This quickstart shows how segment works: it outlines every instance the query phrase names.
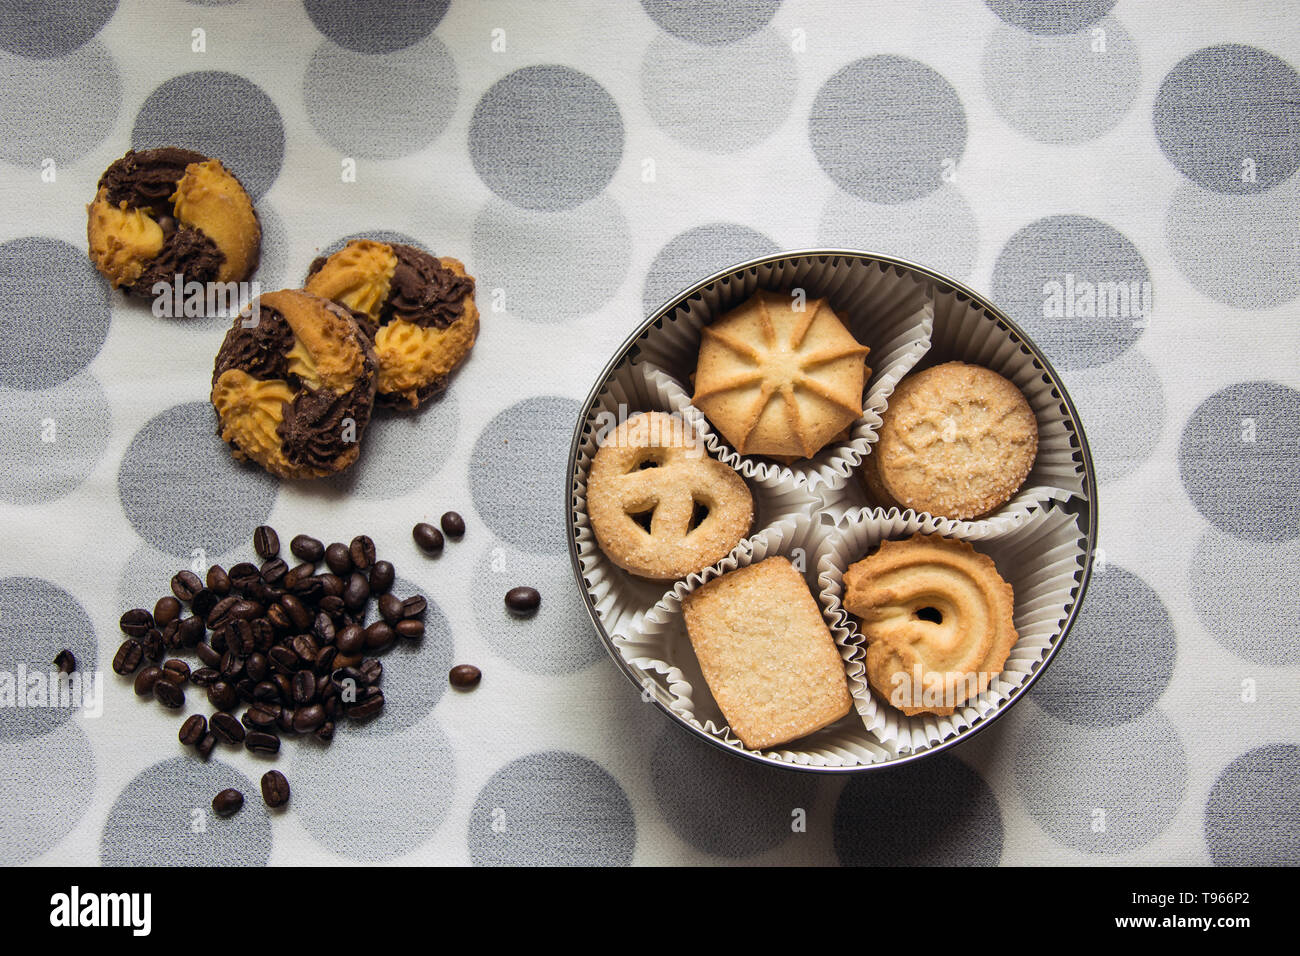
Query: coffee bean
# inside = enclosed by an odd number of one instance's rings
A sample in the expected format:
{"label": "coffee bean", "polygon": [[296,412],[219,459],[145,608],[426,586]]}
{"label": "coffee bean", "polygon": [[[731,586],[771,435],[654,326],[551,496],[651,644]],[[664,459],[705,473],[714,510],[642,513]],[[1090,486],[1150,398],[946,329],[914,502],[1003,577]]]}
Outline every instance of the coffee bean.
{"label": "coffee bean", "polygon": [[207,760],[215,747],[217,741],[215,735],[208,731],[196,746],[197,751],[202,759]]}
{"label": "coffee bean", "polygon": [[319,649],[312,637],[306,634],[299,634],[294,637],[292,643],[292,650],[300,660],[309,664],[315,662]]}
{"label": "coffee bean", "polygon": [[319,588],[319,582],[314,582],[315,564],[304,562],[295,565],[285,574],[281,586],[287,590],[296,593],[300,593],[304,590],[310,590]]}
{"label": "coffee bean", "polygon": [[367,658],[359,665],[358,670],[364,682],[371,685],[379,683],[383,675],[383,666],[381,662],[374,658]]}
{"label": "coffee bean", "polygon": [[244,801],[243,793],[233,788],[228,788],[218,793],[212,800],[213,812],[222,817],[232,816],[242,808]]}
{"label": "coffee bean", "polygon": [[377,621],[365,628],[365,643],[367,650],[374,651],[382,650],[390,645],[395,637],[395,633],[390,625],[383,621]]}
{"label": "coffee bean", "polygon": [[182,611],[182,603],[175,597],[170,595],[159,599],[156,604],[153,612],[154,626],[162,627],[179,617]]}
{"label": "coffee bean", "polygon": [[354,613],[362,612],[370,596],[368,578],[359,572],[353,572],[349,578],[343,596],[344,603],[348,610]]}
{"label": "coffee bean", "polygon": [[352,719],[363,720],[373,717],[382,711],[385,702],[382,692],[378,692],[372,695],[367,695],[364,699],[360,699],[355,703],[345,708],[346,714]]}
{"label": "coffee bean", "polygon": [[229,711],[238,706],[239,700],[238,692],[232,684],[224,680],[217,680],[206,689],[209,702],[215,709],[222,711]]}
{"label": "coffee bean", "polygon": [[191,616],[176,622],[172,622],[177,624],[177,645],[184,647],[192,647],[198,644],[206,634],[206,628],[202,618],[195,616]]}
{"label": "coffee bean", "polygon": [[203,582],[193,571],[183,570],[174,575],[170,584],[173,594],[182,602],[189,603],[197,593],[203,589]]}
{"label": "coffee bean", "polygon": [[464,519],[459,513],[452,511],[448,511],[442,515],[440,522],[443,532],[449,537],[455,540],[459,539],[465,534],[466,526]]}
{"label": "coffee bean", "polygon": [[462,664],[453,667],[449,674],[450,685],[458,689],[467,690],[477,686],[481,679],[481,670],[473,665]]}
{"label": "coffee bean", "polygon": [[276,645],[270,649],[267,655],[272,671],[279,675],[288,675],[297,670],[300,662],[298,656],[291,647],[284,645]]}
{"label": "coffee bean", "polygon": [[173,621],[165,625],[161,630],[162,641],[165,647],[174,649],[181,647],[180,636],[180,621]]}
{"label": "coffee bean", "polygon": [[517,615],[530,615],[538,609],[541,599],[540,593],[534,587],[520,586],[513,588],[506,592],[504,601],[507,607],[511,612]]}
{"label": "coffee bean", "polygon": [[318,728],[326,719],[324,708],[319,704],[312,704],[298,709],[295,713],[293,720],[293,729],[299,733],[308,733]]}
{"label": "coffee bean", "polygon": [[191,675],[191,670],[187,662],[179,659],[169,659],[162,665],[163,677],[179,687],[188,681]]}
{"label": "coffee bean", "polygon": [[281,709],[278,704],[268,704],[259,702],[250,707],[241,718],[241,722],[250,729],[266,730],[275,727]]}
{"label": "coffee bean", "polygon": [[191,608],[194,614],[200,619],[205,620],[221,597],[211,590],[205,587],[195,594],[191,602]]}
{"label": "coffee bean", "polygon": [[140,642],[128,639],[120,646],[113,659],[112,668],[116,673],[123,676],[133,674],[141,664],[144,655],[142,646]]}
{"label": "coffee bean", "polygon": [[245,594],[253,584],[260,579],[260,573],[254,564],[247,562],[242,562],[233,566],[228,573],[233,589]]}
{"label": "coffee bean", "polygon": [[159,661],[165,654],[165,642],[160,631],[155,628],[149,631],[141,641],[146,659],[153,661]]}
{"label": "coffee bean", "polygon": [[327,742],[333,739],[335,731],[335,724],[333,720],[327,719],[314,731],[314,736],[319,740]]}
{"label": "coffee bean", "polygon": [[441,532],[431,524],[422,522],[414,526],[412,533],[413,538],[418,547],[426,553],[432,555],[440,554],[444,547],[444,538]]}
{"label": "coffee bean", "polygon": [[421,595],[415,595],[408,598],[403,601],[402,618],[422,618],[426,612],[427,608],[427,600]]}
{"label": "coffee bean", "polygon": [[294,537],[290,544],[290,551],[304,562],[319,563],[325,555],[325,548],[322,542],[307,535],[301,534]]}
{"label": "coffee bean", "polygon": [[265,560],[272,559],[279,555],[280,545],[278,535],[272,527],[263,524],[255,529],[253,535],[253,546],[258,556]]}
{"label": "coffee bean", "polygon": [[281,703],[290,703],[292,700],[292,689],[290,677],[282,673],[277,673],[272,675],[270,679],[277,687],[279,694],[279,699]]}
{"label": "coffee bean", "polygon": [[370,571],[369,582],[372,595],[380,595],[385,594],[392,588],[395,578],[395,569],[392,563],[384,560],[377,560]]}
{"label": "coffee bean", "polygon": [[288,571],[288,565],[283,559],[273,558],[263,564],[259,570],[260,577],[266,583],[273,586],[282,582]]}
{"label": "coffee bean", "polygon": [[424,636],[425,630],[425,625],[423,621],[416,619],[403,619],[394,626],[394,630],[397,636],[404,639],[412,640],[416,640]]}
{"label": "coffee bean", "polygon": [[76,662],[75,657],[71,651],[65,648],[58,652],[54,660],[54,664],[58,671],[68,674],[75,672],[76,668]]}
{"label": "coffee bean", "polygon": [[286,594],[281,597],[278,605],[286,614],[293,628],[300,631],[308,628],[312,621],[312,615],[299,598],[291,594]]}
{"label": "coffee bean", "polygon": [[264,618],[257,618],[250,622],[250,629],[252,637],[252,650],[264,653],[271,647],[274,641],[274,632],[269,622]]}
{"label": "coffee bean", "polygon": [[152,695],[154,686],[162,676],[162,669],[154,665],[141,668],[136,674],[134,681],[134,691],[137,696],[143,697]]}
{"label": "coffee bean", "polygon": [[120,628],[123,633],[134,638],[142,638],[154,625],[154,620],[149,611],[141,608],[126,611],[120,618]]}
{"label": "coffee bean", "polygon": [[250,731],[245,738],[245,748],[257,753],[272,754],[277,753],[280,747],[280,738],[274,734],[264,731]]}
{"label": "coffee bean", "polygon": [[226,712],[219,712],[212,715],[210,722],[211,731],[223,742],[229,744],[237,744],[243,742],[246,736],[246,731],[243,724],[231,714]]}
{"label": "coffee bean", "polygon": [[258,652],[253,652],[245,661],[244,670],[247,677],[255,682],[263,681],[270,672],[270,665],[266,656]]}
{"label": "coffee bean", "polygon": [[181,744],[191,746],[198,744],[208,732],[207,719],[201,714],[193,714],[182,723],[178,736]]}
{"label": "coffee bean", "polygon": [[331,645],[319,649],[316,660],[313,663],[313,669],[318,674],[330,672],[333,668],[335,659],[337,655],[337,648]]}
{"label": "coffee bean", "polygon": [[213,608],[206,619],[207,627],[215,631],[227,624],[233,619],[232,614],[234,608],[242,602],[242,597],[231,594],[220,600]]}
{"label": "coffee bean", "polygon": [[190,676],[190,682],[196,686],[205,687],[209,687],[216,683],[221,677],[220,673],[217,669],[207,666],[193,670]]}
{"label": "coffee bean", "polygon": [[331,572],[337,576],[345,579],[354,570],[348,546],[338,541],[327,546],[325,553],[325,561]]}
{"label": "coffee bean", "polygon": [[265,608],[260,604],[255,601],[249,600],[241,600],[232,607],[230,612],[232,617],[236,620],[243,621],[251,621],[261,616],[265,613]]}
{"label": "coffee bean", "polygon": [[376,550],[373,540],[365,535],[358,535],[352,541],[349,547],[349,555],[354,568],[359,571],[366,571],[372,566],[376,557]]}
{"label": "coffee bean", "polygon": [[260,782],[261,790],[264,801],[268,807],[277,808],[285,805],[290,800],[290,789],[289,784],[283,773],[277,770],[270,770],[263,775]]}
{"label": "coffee bean", "polygon": [[178,709],[184,706],[185,700],[184,692],[180,687],[166,679],[159,679],[153,686],[154,698],[167,707],[173,709]]}
{"label": "coffee bean", "polygon": [[336,637],[335,625],[329,615],[322,612],[317,615],[313,623],[312,632],[318,643],[322,645],[332,644]]}
{"label": "coffee bean", "polygon": [[204,666],[212,668],[219,667],[222,656],[208,642],[201,642],[196,644],[194,649],[197,656]]}
{"label": "coffee bean", "polygon": [[230,592],[232,584],[231,580],[226,571],[219,565],[213,565],[208,571],[206,577],[206,587],[219,597],[224,596]]}
{"label": "coffee bean", "polygon": [[404,617],[403,600],[390,593],[381,595],[378,600],[378,609],[383,619],[391,625],[395,624]]}
{"label": "coffee bean", "polygon": [[236,684],[236,690],[241,701],[247,704],[251,704],[254,700],[253,693],[256,683],[246,677],[239,680]]}
{"label": "coffee bean", "polygon": [[358,624],[350,624],[336,632],[335,645],[338,649],[339,653],[347,655],[355,654],[361,651],[365,644],[365,632]]}
{"label": "coffee bean", "polygon": [[316,682],[315,677],[311,671],[302,670],[296,673],[292,679],[293,689],[293,697],[295,705],[305,705],[311,703],[316,698]]}
{"label": "coffee bean", "polygon": [[223,678],[231,682],[236,681],[244,672],[245,658],[233,649],[230,649],[223,655],[219,669]]}
{"label": "coffee bean", "polygon": [[[323,595],[321,599],[321,607],[328,610],[337,603],[337,611],[331,611],[332,614],[342,610],[344,606],[341,599],[347,585],[344,579],[333,573],[326,573],[318,576],[322,589]],[[325,602],[332,602],[328,606]]]}

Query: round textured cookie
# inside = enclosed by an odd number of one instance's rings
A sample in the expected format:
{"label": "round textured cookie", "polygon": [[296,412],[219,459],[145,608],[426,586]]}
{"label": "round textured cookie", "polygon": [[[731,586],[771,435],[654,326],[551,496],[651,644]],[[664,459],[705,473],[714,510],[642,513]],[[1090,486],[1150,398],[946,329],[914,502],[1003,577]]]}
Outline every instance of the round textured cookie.
{"label": "round textured cookie", "polygon": [[262,295],[233,322],[215,361],[211,398],[219,420],[219,433],[237,460],[252,459],[274,475],[285,478],[312,478],[333,474],[351,465],[358,457],[361,438],[370,419],[378,374],[372,345],[349,312],[329,300],[298,290],[284,290]]}
{"label": "round textured cookie", "polygon": [[677,579],[715,564],[729,553],[748,534],[753,518],[753,498],[744,480],[733,468],[708,456],[702,444],[689,433],[680,417],[659,412],[635,415],[606,436],[594,458],[587,484],[587,510],[598,543],[610,560],[635,575],[658,580]]}
{"label": "round textured cookie", "polygon": [[957,708],[985,691],[1002,669],[1018,637],[1013,623],[1014,596],[1012,587],[999,574],[993,561],[964,541],[933,535],[918,534],[904,541],[884,541],[873,554],[851,565],[844,574],[844,607],[857,618],[867,645],[865,667],[869,685],[892,705],[907,714],[951,715]]}
{"label": "round textured cookie", "polygon": [[116,287],[138,297],[153,297],[156,283],[173,284],[178,273],[184,283],[237,282],[245,279],[257,268],[262,230],[250,198],[237,179],[219,161],[186,149],[167,147],[128,153],[110,166],[99,180],[96,198],[87,208],[89,255],[96,267]]}
{"label": "round textured cookie", "polygon": [[1024,483],[1036,458],[1038,433],[1035,414],[1016,385],[988,368],[959,362],[948,362],[903,378],[890,397],[877,442],[867,460],[864,479],[880,503],[949,518],[966,519],[982,516],[1008,502]]}
{"label": "round textured cookie", "polygon": [[474,300],[474,281],[457,259],[436,257],[410,245],[354,239],[329,257],[318,257],[310,266],[305,288],[351,309],[372,336],[379,365],[378,400],[384,404],[414,407],[445,390],[450,373],[465,360],[476,340],[479,316]]}

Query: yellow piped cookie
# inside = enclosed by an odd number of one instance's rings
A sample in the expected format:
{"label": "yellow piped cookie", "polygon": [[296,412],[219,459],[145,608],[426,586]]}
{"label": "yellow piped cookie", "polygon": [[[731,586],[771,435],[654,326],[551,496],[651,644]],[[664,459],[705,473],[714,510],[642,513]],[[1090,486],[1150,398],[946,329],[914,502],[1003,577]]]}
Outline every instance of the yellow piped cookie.
{"label": "yellow piped cookie", "polygon": [[211,159],[205,162],[188,165],[171,198],[177,220],[198,230],[214,242],[225,258],[216,277],[221,282],[237,281],[246,277],[260,247],[260,226],[249,197],[236,178],[227,171],[219,160]]}
{"label": "yellow piped cookie", "polygon": [[91,258],[97,269],[109,278],[114,288],[133,283],[143,272],[145,262],[157,256],[165,243],[162,228],[139,209],[130,209],[125,202],[116,207],[107,201],[107,188],[101,188],[89,209],[88,238]]}

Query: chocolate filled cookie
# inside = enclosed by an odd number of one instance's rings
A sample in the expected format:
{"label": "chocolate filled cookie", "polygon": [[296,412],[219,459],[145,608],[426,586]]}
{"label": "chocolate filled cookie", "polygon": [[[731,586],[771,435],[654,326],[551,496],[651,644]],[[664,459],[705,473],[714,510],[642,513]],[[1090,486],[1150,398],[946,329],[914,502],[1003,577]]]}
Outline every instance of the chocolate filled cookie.
{"label": "chocolate filled cookie", "polygon": [[88,235],[90,259],[114,286],[138,297],[152,297],[155,283],[172,284],[179,273],[185,283],[234,282],[245,280],[256,268],[260,254],[261,227],[250,198],[237,179],[217,160],[186,149],[166,147],[135,152],[131,151],[110,166],[99,180],[96,198],[88,207]]}
{"label": "chocolate filled cookie", "polygon": [[274,475],[285,478],[310,478],[331,475],[351,465],[358,457],[361,438],[370,418],[376,391],[377,367],[372,344],[349,312],[326,299],[298,290],[284,290],[262,295],[234,321],[216,358],[211,397],[219,419],[219,433],[237,460],[252,459]]}
{"label": "chocolate filled cookie", "polygon": [[479,315],[474,300],[474,281],[457,259],[436,257],[410,245],[358,239],[328,257],[319,257],[310,265],[305,290],[330,299],[353,311],[372,336],[379,367],[378,399],[382,404],[414,407],[445,390],[450,373],[467,357],[477,337]]}

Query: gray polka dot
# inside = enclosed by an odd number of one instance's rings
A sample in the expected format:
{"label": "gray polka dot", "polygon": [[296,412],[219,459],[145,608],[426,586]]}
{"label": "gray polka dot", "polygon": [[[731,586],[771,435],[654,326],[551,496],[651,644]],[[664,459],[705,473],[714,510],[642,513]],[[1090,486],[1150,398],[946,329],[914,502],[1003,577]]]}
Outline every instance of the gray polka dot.
{"label": "gray polka dot", "polygon": [[1171,618],[1159,595],[1140,577],[1114,564],[1094,568],[1088,592],[1068,638],[1034,688],[1034,700],[1052,715],[1070,723],[1111,727],[1131,720],[1154,707],[1171,680],[1177,652],[1177,637]]}
{"label": "gray polka dot", "polygon": [[551,751],[524,756],[499,769],[479,792],[470,816],[468,843],[471,862],[476,865],[599,866],[629,865],[636,847],[636,826],[632,808],[620,784],[595,762],[574,753]]}
{"label": "gray polka dot", "polygon": [[199,548],[210,554],[219,554],[247,541],[254,527],[264,522],[273,507],[278,488],[278,482],[255,465],[236,463],[216,432],[216,416],[208,402],[196,402],[174,406],[150,419],[133,437],[118,472],[118,492],[125,515],[142,538],[164,551],[189,560],[194,549]]}
{"label": "gray polka dot", "polygon": [[[61,685],[56,681],[57,701],[50,692],[55,656],[65,648],[72,652],[77,662],[77,671],[83,675],[94,675],[98,667],[96,632],[86,612],[72,595],[46,580],[26,577],[0,577],[0,687],[8,683],[14,699],[0,706],[0,739],[28,739],[48,732],[67,722],[76,710],[84,709],[88,716],[104,699],[93,695],[104,691],[99,677],[90,685],[70,685],[66,701]],[[19,680],[24,673],[33,680],[29,683]],[[88,693],[79,693],[82,686]]]}
{"label": "gray polka dot", "polygon": [[972,274],[978,249],[978,228],[972,208],[956,187],[946,186],[918,199],[889,205],[861,201],[838,192],[831,196],[823,210],[817,240],[822,247],[873,251],[912,261],[958,279],[968,279]]}
{"label": "gray polka dot", "polygon": [[845,786],[834,811],[834,848],[842,866],[994,866],[1001,858],[1004,835],[1003,817],[994,794],[979,774],[957,758],[943,752],[890,770],[854,776]]}
{"label": "gray polka dot", "polygon": [[1021,720],[1017,751],[1012,764],[1018,791],[1028,811],[1046,833],[1061,844],[1089,853],[1112,854],[1129,852],[1149,842],[1170,824],[1186,794],[1188,768],[1185,751],[1175,726],[1158,710],[1151,710],[1118,729],[1065,724],[1048,715],[1026,709],[1013,715]]}
{"label": "gray polka dot", "polygon": [[1220,195],[1183,182],[1175,192],[1166,217],[1166,232],[1171,254],[1181,273],[1206,296],[1239,309],[1267,309],[1291,302],[1300,296],[1300,188],[1300,177],[1293,177],[1265,193],[1245,195]]}
{"label": "gray polka dot", "polygon": [[1046,35],[1073,33],[1100,19],[1108,13],[1117,0],[986,0],[988,7],[1001,19],[1031,33]]}
{"label": "gray polka dot", "polygon": [[524,320],[544,324],[562,323],[595,311],[611,299],[627,275],[632,247],[627,221],[617,203],[606,195],[570,211],[540,212],[516,208],[496,199],[488,203],[475,219],[471,246],[479,275],[479,289],[491,298],[492,306]]}
{"label": "gray polka dot", "polygon": [[640,69],[641,94],[648,112],[660,128],[682,143],[712,152],[729,153],[745,149],[769,137],[785,120],[797,89],[797,72],[794,57],[786,40],[769,31],[712,51],[665,36],[655,37],[647,50]]}
{"label": "gray polka dot", "polygon": [[434,36],[419,44],[395,53],[377,56],[357,53],[326,42],[315,51],[307,67],[303,85],[304,104],[313,127],[324,140],[347,156],[371,159],[388,159],[408,155],[428,146],[441,135],[456,108],[458,92],[455,63],[448,49]]}
{"label": "gray polka dot", "polygon": [[708,45],[730,43],[759,31],[773,19],[781,0],[642,0],[642,8],[664,30],[681,39]]}
{"label": "gray polka dot", "polygon": [[1212,788],[1205,808],[1204,821],[1205,838],[1213,863],[1222,866],[1295,866],[1300,862],[1300,747],[1290,744],[1271,744],[1254,749],[1238,757],[1223,770]]}
{"label": "gray polka dot", "polygon": [[50,390],[34,392],[0,388],[0,470],[5,479],[0,484],[0,499],[21,504],[52,500],[67,494],[80,485],[104,454],[112,429],[112,413],[102,387],[91,374],[83,374]]}
{"label": "gray polka dot", "polygon": [[1300,665],[1300,589],[1278,584],[1293,578],[1300,563],[1300,538],[1281,543],[1251,543],[1209,529],[1198,542],[1189,564],[1189,584],[1192,601],[1202,625],[1224,647],[1237,656],[1259,665],[1284,667]]}
{"label": "gray polka dot", "polygon": [[358,461],[344,472],[325,481],[323,485],[342,493],[372,500],[396,498],[418,488],[445,465],[455,445],[460,419],[460,407],[455,395],[449,391],[431,402],[423,404],[417,412],[402,411],[384,412],[373,416],[365,434],[363,452]]}
{"label": "gray polka dot", "polygon": [[1103,483],[1133,472],[1149,459],[1163,431],[1166,415],[1166,405],[1159,373],[1140,352],[1131,349],[1113,362],[1091,368],[1072,370],[1062,375],[1083,421],[1098,477]]}
{"label": "gray polka dot", "polygon": [[0,7],[0,49],[33,58],[52,58],[71,52],[95,36],[112,17],[117,7],[117,0],[46,0],[39,4],[9,2]]}
{"label": "gray polka dot", "polygon": [[665,819],[681,839],[702,852],[733,859],[752,856],[780,846],[791,834],[800,810],[805,821],[817,793],[811,774],[776,773],[753,762],[741,760],[682,732],[680,728],[666,726],[658,739],[650,762],[654,797]]}
{"label": "gray polka dot", "polygon": [[878,56],[856,60],[840,70],[821,87],[810,111],[809,130],[812,148],[823,170],[844,190],[861,199],[879,203],[899,203],[926,195],[941,187],[946,165],[958,163],[964,151],[967,133],[966,113],[955,90],[943,76],[918,61],[896,56]]}
{"label": "gray polka dot", "polygon": [[[476,563],[472,588],[476,623],[480,634],[495,651],[518,667],[531,673],[554,674],[577,672],[606,656],[576,587],[567,554],[529,555],[494,540],[480,555]],[[522,585],[534,587],[542,594],[542,603],[537,612],[527,618],[515,617],[504,606],[504,595],[509,589]]]}
{"label": "gray polka dot", "polygon": [[746,260],[779,252],[781,248],[767,235],[745,226],[728,222],[713,222],[692,228],[672,238],[656,255],[648,271],[643,294],[644,308],[649,315],[691,285],[713,273]]}
{"label": "gray polka dot", "polygon": [[0,845],[4,845],[6,862],[10,866],[29,862],[55,846],[72,831],[90,806],[95,784],[95,759],[82,728],[74,722],[36,741],[0,741],[0,763],[6,770],[0,777]]}
{"label": "gray polka dot", "polygon": [[[286,254],[290,239],[283,219],[275,208],[263,199],[256,210],[262,230],[260,261],[254,278],[263,290],[269,291],[296,285],[296,278],[291,280],[288,276]],[[219,320],[225,325],[228,320]]]}
{"label": "gray polka dot", "polygon": [[57,176],[62,172],[58,167],[78,159],[106,138],[116,122],[122,99],[122,84],[114,59],[98,40],[78,51],[56,59],[35,61],[0,52],[0,87],[7,93],[0,101],[0,125],[7,133],[0,141],[0,159],[24,168],[47,167],[50,160],[55,162],[51,171]]}
{"label": "gray polka dot", "polygon": [[1076,143],[1094,139],[1118,125],[1134,101],[1142,78],[1136,44],[1118,21],[1108,18],[1090,31],[1060,36],[1036,36],[1004,25],[992,32],[982,59],[984,86],[996,110],[1009,125],[1035,140],[1052,143]]}
{"label": "gray polka dot", "polygon": [[[108,334],[111,318],[107,288],[83,251],[59,240],[41,237],[23,237],[0,244],[0,324],[6,332],[0,339],[0,387],[23,389],[45,389],[72,378],[95,358]],[[51,341],[60,343],[58,348],[48,348]]]}
{"label": "gray polka dot", "polygon": [[474,111],[469,131],[469,150],[474,167],[485,184],[500,197],[525,208],[554,210],[571,208],[601,193],[621,162],[624,142],[623,122],[616,103],[601,85],[584,73],[559,65],[541,65],[522,68],[497,81],[480,99]]}
{"label": "gray polka dot", "polygon": [[1272,382],[1242,382],[1219,391],[1199,404],[1184,427],[1178,451],[1180,472],[1186,492],[1200,513],[1219,529],[1240,538],[1274,542],[1285,541],[1300,535],[1300,476],[1294,464],[1300,459],[1300,392]]}
{"label": "gray polka dot", "polygon": [[[270,821],[256,781],[250,781],[242,772],[213,758],[206,763],[194,754],[158,762],[137,775],[116,798],[105,823],[100,844],[100,862],[107,866],[265,866],[270,856],[272,840]],[[246,798],[242,809],[233,817],[221,818],[212,813],[211,800],[226,787],[239,790]]]}
{"label": "gray polka dot", "polygon": [[136,117],[131,143],[134,150],[177,145],[220,159],[224,166],[237,176],[254,200],[259,199],[278,177],[284,156],[285,136],[280,114],[273,101],[259,86],[244,77],[221,71],[190,72],[167,80],[149,95]]}
{"label": "gray polka dot", "polygon": [[996,261],[992,282],[993,298],[1027,333],[1059,369],[1076,369],[1110,362],[1129,349],[1145,329],[1153,296],[1150,273],[1141,252],[1123,235],[1105,223],[1084,216],[1061,215],[1042,218],[1020,229],[1004,246]]}
{"label": "gray polka dot", "polygon": [[382,16],[376,16],[368,0],[304,0],[304,6],[313,23],[320,32],[340,46],[362,53],[371,54],[389,53],[412,45],[427,37],[440,23],[450,4],[450,0],[386,0]]}
{"label": "gray polka dot", "polygon": [[324,847],[352,859],[370,862],[387,861],[414,850],[432,838],[445,819],[455,790],[455,757],[448,738],[436,721],[429,720],[395,735],[379,738],[354,734],[344,726],[328,746],[306,738],[294,751],[291,771],[287,771],[293,791],[291,807],[304,828]]}
{"label": "gray polka dot", "polygon": [[572,399],[543,395],[522,401],[495,415],[480,434],[470,455],[469,482],[474,505],[480,517],[497,536],[511,545],[532,553],[557,554],[566,552],[565,515],[566,460],[578,412],[578,403]]}
{"label": "gray polka dot", "polygon": [[1291,176],[1300,165],[1300,77],[1289,64],[1260,49],[1235,43],[1201,49],[1180,61],[1165,77],[1153,105],[1153,122],[1158,141],[1167,158],[1188,178],[1212,191],[1233,194],[1263,192]]}

